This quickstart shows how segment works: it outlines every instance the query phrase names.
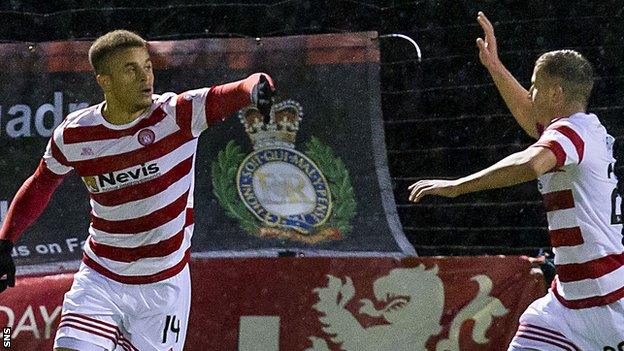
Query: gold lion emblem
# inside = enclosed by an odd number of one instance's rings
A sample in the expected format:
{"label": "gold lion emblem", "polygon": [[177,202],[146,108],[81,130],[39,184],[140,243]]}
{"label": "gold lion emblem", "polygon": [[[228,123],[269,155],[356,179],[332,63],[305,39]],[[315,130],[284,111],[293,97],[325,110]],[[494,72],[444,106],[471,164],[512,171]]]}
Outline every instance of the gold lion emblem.
{"label": "gold lion emblem", "polygon": [[96,178],[93,176],[89,176],[87,177],[83,177],[82,179],[85,184],[90,192],[95,193],[99,192],[100,190],[97,184]]}

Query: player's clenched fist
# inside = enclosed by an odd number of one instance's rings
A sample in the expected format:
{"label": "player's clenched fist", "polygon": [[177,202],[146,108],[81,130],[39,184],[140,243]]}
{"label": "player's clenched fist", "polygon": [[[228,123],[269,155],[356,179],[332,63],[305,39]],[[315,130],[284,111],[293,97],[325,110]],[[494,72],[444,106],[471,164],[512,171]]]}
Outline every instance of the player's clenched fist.
{"label": "player's clenched fist", "polygon": [[458,196],[456,181],[452,180],[430,179],[432,180],[421,180],[415,183],[408,187],[411,192],[409,197],[409,201],[415,202],[419,202],[424,196],[430,195],[434,195],[448,197],[454,197]]}
{"label": "player's clenched fist", "polygon": [[275,93],[275,89],[274,84],[270,76],[263,74],[255,74],[259,76],[258,81],[252,88],[252,103],[256,105],[258,109],[266,118],[265,123],[269,122],[270,111],[273,103],[273,98]]}
{"label": "player's clenched fist", "polygon": [[480,60],[485,67],[489,69],[495,66],[501,64],[498,55],[496,38],[494,34],[494,29],[492,25],[488,19],[483,13],[484,12],[479,12],[478,15],[477,20],[484,32],[484,38],[478,38],[476,41],[479,51],[479,56]]}

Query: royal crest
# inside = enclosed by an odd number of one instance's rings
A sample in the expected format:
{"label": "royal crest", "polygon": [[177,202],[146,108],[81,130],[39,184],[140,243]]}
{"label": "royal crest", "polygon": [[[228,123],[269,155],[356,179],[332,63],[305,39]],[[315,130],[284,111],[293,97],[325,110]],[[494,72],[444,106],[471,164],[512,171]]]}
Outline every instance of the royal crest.
{"label": "royal crest", "polygon": [[269,123],[265,123],[262,114],[254,107],[247,107],[239,112],[239,118],[253,146],[253,151],[245,155],[233,140],[218,154],[218,160],[213,166],[213,192],[230,217],[238,220],[245,231],[258,237],[288,239],[312,244],[326,240],[339,240],[351,232],[350,220],[355,216],[355,199],[348,172],[340,159],[334,156],[332,150],[314,137],[306,144],[306,153],[295,149],[296,136],[303,116],[302,108],[296,101],[288,100],[272,106]]}

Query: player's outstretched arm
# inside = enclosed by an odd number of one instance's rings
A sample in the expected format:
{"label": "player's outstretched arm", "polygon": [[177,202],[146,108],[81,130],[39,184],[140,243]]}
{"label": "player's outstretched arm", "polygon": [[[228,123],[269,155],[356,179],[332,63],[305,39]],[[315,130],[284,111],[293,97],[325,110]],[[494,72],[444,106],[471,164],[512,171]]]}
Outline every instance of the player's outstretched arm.
{"label": "player's outstretched arm", "polygon": [[15,267],[11,254],[13,244],[30,225],[39,217],[46,207],[51,197],[55,190],[62,181],[64,176],[54,174],[46,166],[44,161],[41,161],[35,173],[25,181],[18,191],[12,202],[5,219],[0,230],[0,292],[4,291],[7,287],[13,287],[15,283]]}
{"label": "player's outstretched arm", "polygon": [[464,194],[489,189],[501,188],[533,180],[552,169],[558,164],[555,155],[548,147],[532,146],[525,150],[511,155],[491,166],[474,174],[455,180],[431,179],[421,180],[409,186],[410,193],[408,201],[418,202],[424,197],[430,195],[453,197]]}
{"label": "player's outstretched arm", "polygon": [[231,115],[236,111],[252,103],[257,106],[261,113],[268,117],[272,105],[275,88],[272,78],[267,73],[254,73],[245,79],[225,84],[212,87],[208,94],[206,111],[209,119],[209,124],[215,121],[224,119]]}
{"label": "player's outstretched arm", "polygon": [[539,136],[536,126],[535,118],[529,96],[528,90],[524,88],[506,68],[499,59],[497,48],[497,43],[493,26],[483,12],[478,12],[477,20],[484,32],[484,38],[478,38],[476,42],[479,50],[479,57],[481,62],[487,69],[492,77],[497,88],[513,116],[524,131],[532,137],[537,139]]}

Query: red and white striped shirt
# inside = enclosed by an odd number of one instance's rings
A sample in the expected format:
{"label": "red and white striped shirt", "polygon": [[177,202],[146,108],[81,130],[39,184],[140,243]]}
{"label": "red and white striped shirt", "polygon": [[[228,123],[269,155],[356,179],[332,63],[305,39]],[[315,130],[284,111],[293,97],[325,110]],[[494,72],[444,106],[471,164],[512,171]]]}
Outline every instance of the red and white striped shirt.
{"label": "red and white striped shirt", "polygon": [[48,145],[44,158],[47,168],[59,176],[75,170],[85,183],[90,194],[91,213],[90,234],[84,248],[83,262],[89,267],[110,278],[123,283],[140,284],[153,282],[169,278],[182,270],[189,260],[189,251],[193,229],[193,205],[194,167],[198,136],[213,121],[207,113],[207,99],[210,89],[204,88],[178,95],[171,93],[153,96],[153,103],[149,110],[130,124],[119,126],[108,123],[102,115],[103,103],[71,113],[56,130]]}
{"label": "red and white striped shirt", "polygon": [[612,153],[614,138],[609,135],[596,116],[592,114],[577,113],[567,117],[554,120],[545,130],[535,145],[549,148],[556,155],[557,167],[539,178],[538,187],[543,196],[546,209],[551,245],[555,254],[555,263],[558,273],[553,282],[553,291],[561,303],[568,308],[585,308],[609,304],[624,297],[624,247],[622,243],[622,225],[612,218],[619,209],[615,202],[615,191],[617,180],[613,172],[614,159]]}

